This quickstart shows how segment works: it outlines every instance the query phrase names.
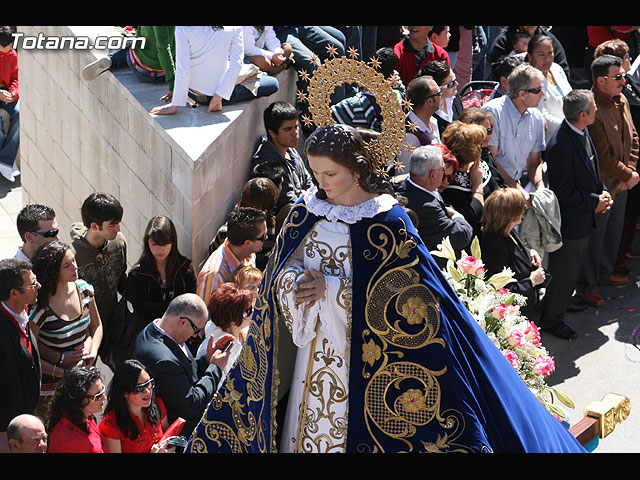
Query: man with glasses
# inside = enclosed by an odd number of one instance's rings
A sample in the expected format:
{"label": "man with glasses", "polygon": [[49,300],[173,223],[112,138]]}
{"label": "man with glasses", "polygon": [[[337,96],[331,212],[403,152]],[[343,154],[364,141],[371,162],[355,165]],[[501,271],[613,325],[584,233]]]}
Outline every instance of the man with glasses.
{"label": "man with glasses", "polygon": [[162,398],[167,408],[168,419],[171,424],[176,418],[181,417],[187,421],[183,429],[183,434],[188,437],[202,415],[215,392],[229,357],[229,351],[224,352],[227,345],[234,338],[229,334],[216,339],[210,336],[206,352],[198,357],[194,357],[186,344],[192,337],[201,336],[208,318],[207,308],[203,300],[195,294],[190,293],[181,295],[172,300],[162,318],[155,320],[146,326],[137,337],[133,357],[144,364],[154,381],[157,395]]}
{"label": "man with glasses", "polygon": [[40,396],[41,376],[40,358],[35,337],[30,329],[26,310],[26,306],[35,304],[40,286],[29,262],[21,259],[12,258],[0,260],[0,452],[8,452],[7,429],[10,421],[18,415],[33,412]]}
{"label": "man with glasses", "polygon": [[251,207],[235,207],[229,215],[227,221],[227,238],[207,259],[198,275],[197,293],[207,305],[213,291],[220,285],[226,282],[233,281],[233,273],[240,266],[249,265],[255,267],[255,261],[256,253],[261,251],[268,237],[265,212]]}
{"label": "man with glasses", "polygon": [[507,186],[520,189],[530,205],[528,192],[538,190],[544,187],[542,168],[541,153],[545,148],[544,118],[537,107],[544,94],[542,87],[543,77],[540,71],[528,64],[520,64],[507,77],[507,94],[489,101],[480,108],[492,114],[495,120],[493,133],[489,142],[489,148],[496,162],[498,170]]}
{"label": "man with glasses", "polygon": [[29,261],[37,248],[43,244],[52,240],[59,240],[59,227],[56,220],[56,215],[53,208],[39,204],[28,204],[19,213],[16,220],[17,229],[23,244],[19,247],[14,257]]}
{"label": "man with glasses", "polygon": [[407,136],[397,160],[404,166],[404,172],[396,169],[395,174],[399,175],[408,171],[412,152],[420,146],[440,143],[440,137],[437,120],[434,115],[440,108],[442,90],[431,75],[422,75],[412,80],[407,86],[407,99],[411,105],[411,109],[406,118]]}
{"label": "man with glasses", "polygon": [[613,205],[609,211],[597,217],[598,221],[590,240],[588,260],[584,265],[579,283],[580,290],[587,303],[598,306],[604,304],[604,300],[597,290],[599,285],[604,284],[616,286],[628,283],[629,279],[626,272],[616,272],[615,267],[622,234],[628,191],[639,183],[640,178],[637,172],[637,165],[639,150],[638,134],[634,126],[628,101],[622,93],[625,83],[622,61],[619,57],[611,55],[603,55],[593,60],[591,67],[593,82],[592,90],[597,110],[594,123],[589,128],[598,156],[602,181],[613,199]]}

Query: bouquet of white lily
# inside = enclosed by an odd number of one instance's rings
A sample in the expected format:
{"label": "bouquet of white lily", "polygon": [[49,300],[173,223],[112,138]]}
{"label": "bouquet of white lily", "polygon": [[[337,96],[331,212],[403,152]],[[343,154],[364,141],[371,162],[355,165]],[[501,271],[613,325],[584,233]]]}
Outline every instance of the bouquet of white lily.
{"label": "bouquet of white lily", "polygon": [[463,250],[458,260],[448,237],[430,254],[447,259],[447,265],[443,271],[447,279],[471,314],[496,346],[516,370],[525,383],[542,403],[554,414],[561,419],[566,419],[566,412],[555,403],[556,399],[569,408],[575,408],[572,400],[564,393],[548,385],[546,379],[555,369],[554,360],[542,345],[538,326],[521,314],[520,308],[527,301],[523,296],[509,291],[508,284],[515,281],[511,269],[505,268],[501,272],[486,278],[477,236],[472,240],[470,256]]}

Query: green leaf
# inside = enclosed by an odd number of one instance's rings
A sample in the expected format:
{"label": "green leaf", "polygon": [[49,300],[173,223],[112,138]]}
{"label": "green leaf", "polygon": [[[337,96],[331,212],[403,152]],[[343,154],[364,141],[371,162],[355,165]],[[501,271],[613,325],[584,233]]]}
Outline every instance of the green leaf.
{"label": "green leaf", "polygon": [[573,409],[575,408],[575,405],[571,398],[565,393],[555,388],[551,387],[550,387],[557,397],[560,402],[566,406]]}
{"label": "green leaf", "polygon": [[477,236],[475,236],[472,241],[471,246],[471,255],[477,259],[481,259],[481,253],[480,244],[479,240]]}

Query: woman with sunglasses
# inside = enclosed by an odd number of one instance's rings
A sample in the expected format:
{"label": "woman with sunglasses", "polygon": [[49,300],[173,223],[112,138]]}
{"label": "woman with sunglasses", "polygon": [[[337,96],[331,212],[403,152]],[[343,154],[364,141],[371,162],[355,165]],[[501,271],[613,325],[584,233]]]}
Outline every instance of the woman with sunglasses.
{"label": "woman with sunglasses", "polygon": [[166,408],[162,400],[154,395],[155,390],[154,381],[141,363],[133,358],[123,362],[117,367],[109,387],[107,404],[104,416],[99,426],[100,432],[105,440],[110,453],[174,453],[176,448],[157,443],[169,425]]}
{"label": "woman with sunglasses", "polygon": [[94,368],[74,367],[67,370],[57,386],[52,399],[48,424],[49,440],[49,453],[105,453],[109,450],[100,433],[95,415],[102,412],[104,402],[106,398],[105,391],[100,371]]}
{"label": "woman with sunglasses", "polygon": [[37,339],[43,373],[40,402],[36,410],[46,420],[46,405],[66,369],[76,366],[91,368],[95,363],[103,334],[101,319],[95,302],[93,286],[78,277],[78,270],[73,250],[69,244],[54,240],[44,244],[37,249],[32,258],[33,270],[41,285],[36,303],[30,313],[30,325]]}
{"label": "woman with sunglasses", "polygon": [[206,324],[204,340],[200,346],[196,356],[204,354],[210,337],[213,333],[215,339],[230,333],[235,339],[231,344],[231,352],[219,384],[222,385],[224,377],[233,365],[241,351],[246,338],[246,331],[250,323],[253,312],[254,295],[249,291],[232,282],[226,282],[214,290],[208,303],[209,319]]}

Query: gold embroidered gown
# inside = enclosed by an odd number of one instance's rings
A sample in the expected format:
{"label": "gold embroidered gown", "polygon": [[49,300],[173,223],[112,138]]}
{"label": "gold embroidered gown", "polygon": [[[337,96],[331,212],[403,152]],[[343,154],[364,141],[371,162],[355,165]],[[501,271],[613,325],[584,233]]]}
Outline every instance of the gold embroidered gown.
{"label": "gold embroidered gown", "polygon": [[[396,202],[390,195],[382,195],[354,207],[335,206],[307,194],[308,209],[313,213],[325,217],[314,225],[283,268],[276,281],[276,294],[285,323],[291,333],[294,344],[298,347],[280,446],[280,452],[332,453],[345,451],[348,416],[348,401],[349,347],[351,340],[351,283],[352,271],[349,225],[363,216],[370,217],[391,207]],[[325,297],[308,308],[295,306],[295,285],[304,276],[304,269],[317,269],[325,276],[326,286]]]}

